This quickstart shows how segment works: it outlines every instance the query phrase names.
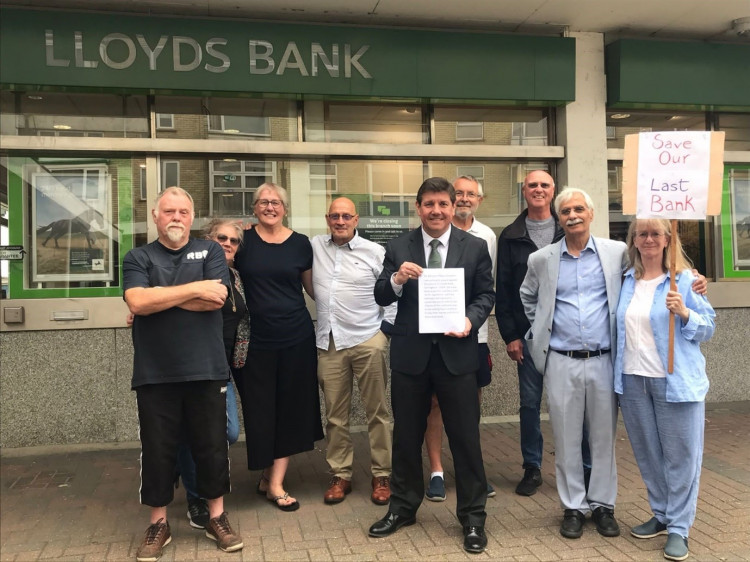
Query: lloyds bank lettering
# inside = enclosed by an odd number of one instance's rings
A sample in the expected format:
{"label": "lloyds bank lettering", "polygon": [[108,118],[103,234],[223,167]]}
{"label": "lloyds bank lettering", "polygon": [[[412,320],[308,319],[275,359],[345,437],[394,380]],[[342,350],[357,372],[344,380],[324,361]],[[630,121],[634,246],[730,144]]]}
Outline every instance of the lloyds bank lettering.
{"label": "lloyds bank lettering", "polygon": [[[76,31],[70,36],[60,36],[50,29],[45,29],[45,62],[48,67],[95,69],[101,64],[114,70],[125,70],[135,65],[140,52],[146,56],[149,71],[170,70],[177,72],[192,72],[200,69],[212,73],[224,73],[233,65],[228,52],[229,39],[214,36],[202,43],[189,36],[161,35],[157,41],[149,40],[142,34],[111,33],[102,38],[98,44],[87,39],[82,31]],[[325,47],[318,41],[301,47],[296,41],[276,43],[263,39],[250,38],[247,42],[247,71],[253,75],[283,75],[293,73],[306,77],[326,76],[347,79],[357,75],[368,80],[372,78],[365,65],[363,58],[369,49],[370,45],[329,44]],[[70,53],[72,44],[72,59],[61,53]]]}

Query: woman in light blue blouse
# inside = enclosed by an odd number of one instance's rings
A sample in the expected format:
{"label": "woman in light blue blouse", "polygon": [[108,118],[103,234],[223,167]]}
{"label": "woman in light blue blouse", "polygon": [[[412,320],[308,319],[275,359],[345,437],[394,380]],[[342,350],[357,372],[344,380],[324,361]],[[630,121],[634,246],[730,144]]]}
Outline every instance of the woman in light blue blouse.
{"label": "woman in light blue blouse", "polygon": [[[709,385],[700,343],[713,335],[715,314],[707,299],[691,290],[694,278],[681,244],[677,238],[676,275],[677,291],[670,291],[669,261],[671,236],[676,236],[667,220],[636,220],[630,226],[627,239],[631,268],[625,273],[617,314],[617,351],[615,361],[615,391],[618,395],[625,424],[638,466],[647,488],[650,506],[654,516],[648,521],[631,529],[632,536],[645,539],[668,534],[663,556],[670,560],[685,560],[688,556],[688,533],[695,517],[703,448],[704,420],[704,401]],[[667,373],[669,312],[675,313],[674,373]]]}

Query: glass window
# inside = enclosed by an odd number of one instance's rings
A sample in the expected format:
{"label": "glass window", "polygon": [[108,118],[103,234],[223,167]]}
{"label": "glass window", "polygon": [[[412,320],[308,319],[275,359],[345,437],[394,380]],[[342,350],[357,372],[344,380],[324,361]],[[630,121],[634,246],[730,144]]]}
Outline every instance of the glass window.
{"label": "glass window", "polygon": [[338,191],[337,180],[337,165],[330,163],[309,163],[309,173],[311,190],[335,193]]}
{"label": "glass window", "polygon": [[238,137],[249,137],[254,140],[298,141],[298,123],[296,102],[287,100],[246,98],[235,98],[163,96],[156,96],[154,105],[157,115],[171,115],[171,127],[160,127],[157,119],[157,138],[222,139],[230,139]]}
{"label": "glass window", "polygon": [[[684,113],[664,111],[609,110],[606,118],[607,132],[607,148],[624,148],[624,141],[625,135],[656,131],[702,131],[707,130],[705,113]],[[610,128],[615,129],[610,132]]]}
{"label": "glass window", "polygon": [[724,194],[722,209],[722,221],[721,225],[723,248],[723,277],[731,278],[740,277],[750,278],[750,166],[734,165],[725,169]]}
{"label": "glass window", "polygon": [[522,109],[486,107],[466,107],[436,106],[434,110],[434,144],[462,144],[513,145],[528,145],[545,146],[553,143],[548,139],[548,114],[550,110],[544,109]]}
{"label": "glass window", "polygon": [[[146,203],[140,200],[140,163],[145,162],[143,157],[128,158],[103,156],[75,158],[67,157],[8,157],[7,189],[10,212],[8,216],[8,243],[23,246],[29,254],[23,261],[12,262],[9,266],[10,298],[119,296],[120,264],[125,252],[131,247],[136,229],[142,228],[145,234]],[[135,224],[130,220],[134,215],[139,217]],[[119,219],[121,215],[128,218],[124,222]]]}
{"label": "glass window", "polygon": [[318,102],[310,101],[305,103],[305,140],[311,142],[347,142],[400,144],[408,143],[420,144],[429,142],[428,128],[423,123],[421,106],[397,104],[388,105],[376,104]]}
{"label": "glass window", "polygon": [[156,129],[174,129],[174,114],[168,113],[156,113]]}
{"label": "glass window", "polygon": [[276,163],[272,161],[247,161],[228,158],[221,160],[213,160],[209,162],[210,169],[211,201],[210,213],[214,216],[225,216],[247,217],[252,215],[252,198],[254,193],[261,184],[269,182],[275,183],[276,179],[275,167]]}
{"label": "glass window", "polygon": [[2,135],[80,137],[149,137],[147,104],[145,96],[105,94],[90,94],[43,92],[17,92],[3,91],[0,95],[0,108],[3,116],[0,126]]}
{"label": "glass window", "polygon": [[718,130],[725,131],[725,150],[730,151],[743,151],[750,150],[750,114],[735,114],[723,113],[718,115]]}

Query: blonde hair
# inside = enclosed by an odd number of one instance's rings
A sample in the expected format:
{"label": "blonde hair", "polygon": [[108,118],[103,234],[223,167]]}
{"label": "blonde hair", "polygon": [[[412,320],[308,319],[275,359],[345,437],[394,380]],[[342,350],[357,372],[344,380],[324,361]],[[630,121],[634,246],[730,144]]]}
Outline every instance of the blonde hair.
{"label": "blonde hair", "polygon": [[264,191],[271,191],[276,193],[281,201],[285,210],[289,212],[288,194],[286,189],[273,183],[267,182],[259,186],[254,193],[252,203],[254,207],[260,198],[260,194]]}
{"label": "blonde hair", "polygon": [[632,221],[629,227],[626,240],[628,251],[628,257],[635,270],[635,279],[642,279],[644,272],[644,268],[639,252],[634,243],[637,229],[645,229],[652,228],[656,230],[661,230],[667,238],[667,243],[662,256],[662,269],[664,272],[669,271],[671,252],[671,237],[675,236],[676,258],[676,270],[678,273],[688,269],[692,269],[692,263],[685,253],[678,232],[671,233],[671,221],[663,219],[637,219]]}

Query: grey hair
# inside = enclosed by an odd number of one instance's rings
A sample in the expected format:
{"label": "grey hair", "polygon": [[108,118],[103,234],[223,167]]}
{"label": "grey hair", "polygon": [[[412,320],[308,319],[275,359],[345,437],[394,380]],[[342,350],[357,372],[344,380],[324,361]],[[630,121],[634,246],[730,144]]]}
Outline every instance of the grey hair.
{"label": "grey hair", "polygon": [[462,175],[455,178],[452,183],[455,188],[455,184],[459,179],[463,179],[472,182],[476,184],[478,188],[478,195],[483,198],[484,194],[483,187],[480,181],[471,175]]}
{"label": "grey hair", "polygon": [[260,197],[261,192],[268,190],[275,192],[278,196],[287,212],[289,211],[288,194],[287,190],[280,186],[273,183],[268,182],[264,183],[257,188],[253,195],[253,199],[252,203],[254,207]]}
{"label": "grey hair", "polygon": [[228,226],[234,229],[237,235],[237,237],[242,243],[244,232],[241,221],[237,219],[213,218],[203,228],[204,238],[213,240],[219,228],[224,226]]}
{"label": "grey hair", "polygon": [[557,196],[554,202],[555,212],[559,216],[561,206],[570,200],[574,195],[579,194],[583,197],[589,210],[594,211],[594,206],[593,201],[589,195],[584,191],[578,188],[572,187],[565,187]]}
{"label": "grey hair", "polygon": [[182,188],[177,186],[170,186],[158,194],[154,201],[154,208],[158,210],[160,201],[165,195],[169,194],[173,194],[183,196],[187,198],[190,202],[193,217],[195,213],[194,208],[194,201],[192,197],[189,192]]}

